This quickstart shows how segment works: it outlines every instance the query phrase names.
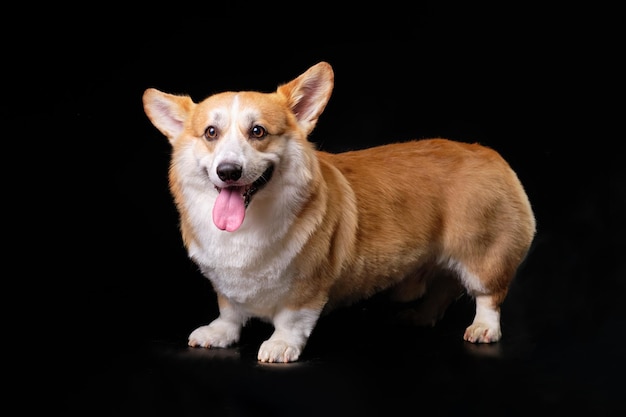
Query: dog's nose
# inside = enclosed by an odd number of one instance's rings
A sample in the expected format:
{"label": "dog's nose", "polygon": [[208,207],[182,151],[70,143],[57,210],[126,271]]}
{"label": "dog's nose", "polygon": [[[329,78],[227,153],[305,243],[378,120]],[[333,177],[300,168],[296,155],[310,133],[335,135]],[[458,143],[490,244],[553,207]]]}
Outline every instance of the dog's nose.
{"label": "dog's nose", "polygon": [[242,174],[242,169],[241,165],[234,163],[228,162],[224,162],[219,164],[216,170],[218,176],[221,180],[226,182],[238,180]]}

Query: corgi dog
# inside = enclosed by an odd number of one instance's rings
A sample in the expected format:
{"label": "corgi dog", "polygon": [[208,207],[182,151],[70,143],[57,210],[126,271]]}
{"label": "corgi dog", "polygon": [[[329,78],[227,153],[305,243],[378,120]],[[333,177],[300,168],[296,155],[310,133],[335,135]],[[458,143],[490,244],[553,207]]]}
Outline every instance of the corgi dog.
{"label": "corgi dog", "polygon": [[453,282],[475,302],[475,316],[462,337],[470,343],[493,343],[501,338],[500,309],[511,283],[534,238],[536,223],[529,199],[516,173],[496,151],[485,146],[438,138],[397,142],[361,150],[333,153],[318,150],[308,138],[330,98],[334,85],[334,71],[329,63],[320,61],[292,80],[279,85],[274,92],[225,91],[195,103],[188,95],[166,93],[150,87],[142,94],[145,115],[172,146],[168,183],[179,215],[182,240],[190,258],[215,289],[219,311],[217,319],[190,332],[188,343],[191,347],[222,348],[238,343],[244,325],[253,317],[273,324],[273,334],[259,345],[258,362],[297,362],[321,315],[384,292],[402,304],[428,296],[430,289],[440,292],[434,314],[436,319],[457,294],[454,285],[437,285],[439,277],[454,276]]}

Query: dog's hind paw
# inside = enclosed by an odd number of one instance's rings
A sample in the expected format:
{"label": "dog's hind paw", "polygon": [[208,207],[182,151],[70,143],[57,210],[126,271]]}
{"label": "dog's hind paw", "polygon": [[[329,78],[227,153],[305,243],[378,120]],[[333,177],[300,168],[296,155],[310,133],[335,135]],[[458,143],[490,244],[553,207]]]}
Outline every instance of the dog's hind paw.
{"label": "dog's hind paw", "polygon": [[499,326],[495,328],[491,327],[484,323],[476,322],[466,328],[463,339],[467,341],[473,343],[490,343],[497,342],[501,337],[501,332]]}
{"label": "dog's hind paw", "polygon": [[297,361],[301,352],[301,348],[281,340],[267,340],[261,344],[258,354],[258,359],[260,362],[279,363],[285,363]]}

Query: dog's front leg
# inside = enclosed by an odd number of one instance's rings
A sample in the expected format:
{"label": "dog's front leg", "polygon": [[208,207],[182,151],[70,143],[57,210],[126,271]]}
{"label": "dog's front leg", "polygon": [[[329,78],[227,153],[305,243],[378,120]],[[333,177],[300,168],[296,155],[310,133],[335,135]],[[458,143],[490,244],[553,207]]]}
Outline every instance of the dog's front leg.
{"label": "dog's front leg", "polygon": [[227,347],[239,341],[241,330],[247,319],[239,310],[227,302],[226,298],[218,296],[218,301],[220,313],[219,317],[211,322],[209,325],[201,326],[194,330],[190,335],[188,339],[188,345],[194,347],[202,347],[206,348],[217,347]]}
{"label": "dog's front leg", "polygon": [[270,338],[261,344],[258,354],[258,360],[262,362],[290,362],[297,361],[319,317],[321,310],[307,309],[292,310],[286,308],[278,312],[273,318],[274,331]]}

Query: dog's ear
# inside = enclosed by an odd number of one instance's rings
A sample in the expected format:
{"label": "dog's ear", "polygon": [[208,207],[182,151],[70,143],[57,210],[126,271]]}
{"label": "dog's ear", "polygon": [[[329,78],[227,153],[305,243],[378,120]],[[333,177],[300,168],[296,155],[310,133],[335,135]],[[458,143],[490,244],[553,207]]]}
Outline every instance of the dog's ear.
{"label": "dog's ear", "polygon": [[144,111],[153,125],[173,143],[183,130],[184,126],[184,122],[191,112],[195,104],[189,96],[167,94],[153,88],[148,88],[143,95],[143,101]]}
{"label": "dog's ear", "polygon": [[334,84],[334,73],[331,66],[326,62],[320,62],[310,68],[295,79],[278,87],[277,92],[285,97],[289,106],[296,117],[301,127],[309,134],[315,126],[319,117],[325,108],[330,98]]}

